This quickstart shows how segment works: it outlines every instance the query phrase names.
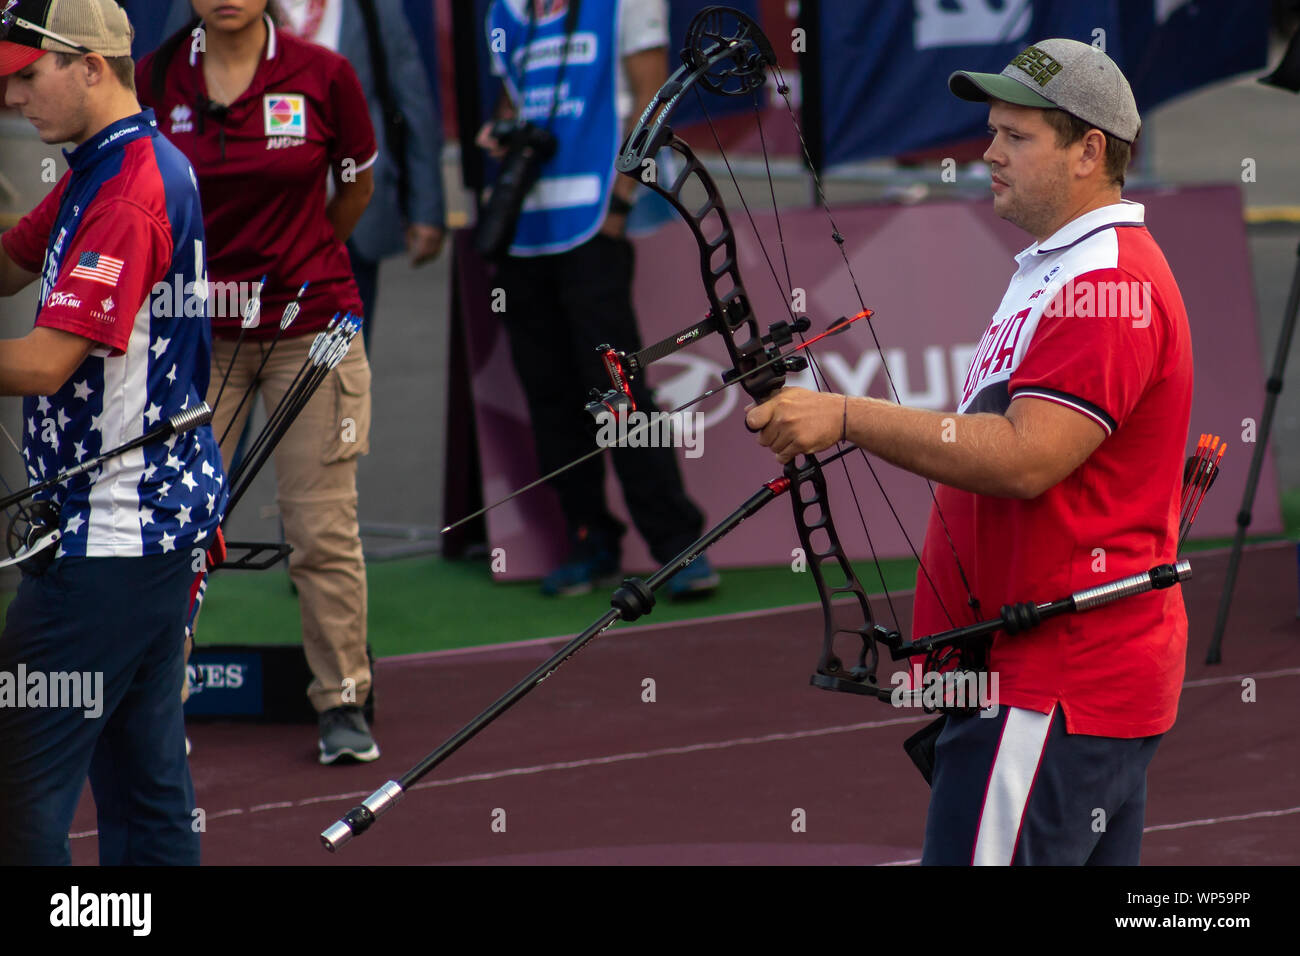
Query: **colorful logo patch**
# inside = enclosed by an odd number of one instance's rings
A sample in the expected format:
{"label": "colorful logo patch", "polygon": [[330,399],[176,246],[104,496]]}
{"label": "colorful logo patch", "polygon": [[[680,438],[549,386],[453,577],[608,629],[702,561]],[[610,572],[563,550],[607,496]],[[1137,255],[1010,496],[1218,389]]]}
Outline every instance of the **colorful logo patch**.
{"label": "colorful logo patch", "polygon": [[281,94],[271,93],[263,96],[265,136],[286,136],[305,137],[307,133],[305,97],[300,94]]}

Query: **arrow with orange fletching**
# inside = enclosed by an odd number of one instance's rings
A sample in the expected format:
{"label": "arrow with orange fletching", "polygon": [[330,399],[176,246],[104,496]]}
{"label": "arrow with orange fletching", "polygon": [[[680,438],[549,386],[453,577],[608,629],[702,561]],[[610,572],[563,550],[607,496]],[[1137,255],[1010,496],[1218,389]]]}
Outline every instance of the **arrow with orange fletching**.
{"label": "arrow with orange fletching", "polygon": [[1217,477],[1226,448],[1226,442],[1221,443],[1219,436],[1201,434],[1196,450],[1186,462],[1180,504],[1179,543],[1180,549],[1192,526],[1209,489]]}

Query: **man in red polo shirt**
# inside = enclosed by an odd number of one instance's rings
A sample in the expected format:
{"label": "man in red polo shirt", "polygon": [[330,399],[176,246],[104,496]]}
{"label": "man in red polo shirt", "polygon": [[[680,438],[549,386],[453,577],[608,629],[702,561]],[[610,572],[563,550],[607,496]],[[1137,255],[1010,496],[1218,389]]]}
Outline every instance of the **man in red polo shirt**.
{"label": "man in red polo shirt", "polygon": [[[1078,41],[1051,39],[1027,48],[999,74],[954,73],[948,85],[963,100],[988,101],[994,210],[1036,240],[1016,257],[1018,269],[974,356],[956,415],[905,408],[888,402],[787,389],[748,413],[748,422],[783,462],[846,439],[885,459],[941,483],[936,495],[975,595],[985,608],[1055,597],[1176,560],[1178,503],[1192,391],[1192,360],[1186,312],[1167,262],[1143,224],[1143,207],[1119,195],[1140,119],[1127,79],[1104,53]],[[1089,615],[1057,617],[1025,635],[994,639],[988,667],[999,676],[999,706],[976,717],[948,717],[937,744],[923,862],[939,864],[1136,864],[1143,830],[1146,769],[1161,736],[1174,722],[1183,673],[1187,626],[1180,588],[1170,588],[1112,604]],[[932,511],[923,559],[937,585],[918,580],[913,618],[917,636],[951,628],[947,614],[968,600],[943,529]]]}

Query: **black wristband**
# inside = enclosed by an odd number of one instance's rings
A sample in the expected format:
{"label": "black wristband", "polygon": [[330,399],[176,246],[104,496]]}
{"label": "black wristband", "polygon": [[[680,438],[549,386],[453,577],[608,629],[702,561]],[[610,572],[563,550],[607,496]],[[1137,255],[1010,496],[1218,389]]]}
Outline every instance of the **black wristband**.
{"label": "black wristband", "polygon": [[617,195],[612,193],[609,204],[609,210],[611,214],[629,215],[633,208],[633,204]]}

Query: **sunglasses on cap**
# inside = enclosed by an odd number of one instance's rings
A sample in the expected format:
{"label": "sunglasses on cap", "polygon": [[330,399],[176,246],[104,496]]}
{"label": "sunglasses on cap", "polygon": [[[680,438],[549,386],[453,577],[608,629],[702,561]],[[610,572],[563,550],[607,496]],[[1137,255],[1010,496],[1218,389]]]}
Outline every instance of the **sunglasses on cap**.
{"label": "sunglasses on cap", "polygon": [[73,42],[60,35],[28,21],[18,16],[11,9],[17,5],[17,0],[9,0],[0,14],[0,41],[5,41],[13,28],[17,27],[46,37],[84,54],[95,52],[84,46]]}

